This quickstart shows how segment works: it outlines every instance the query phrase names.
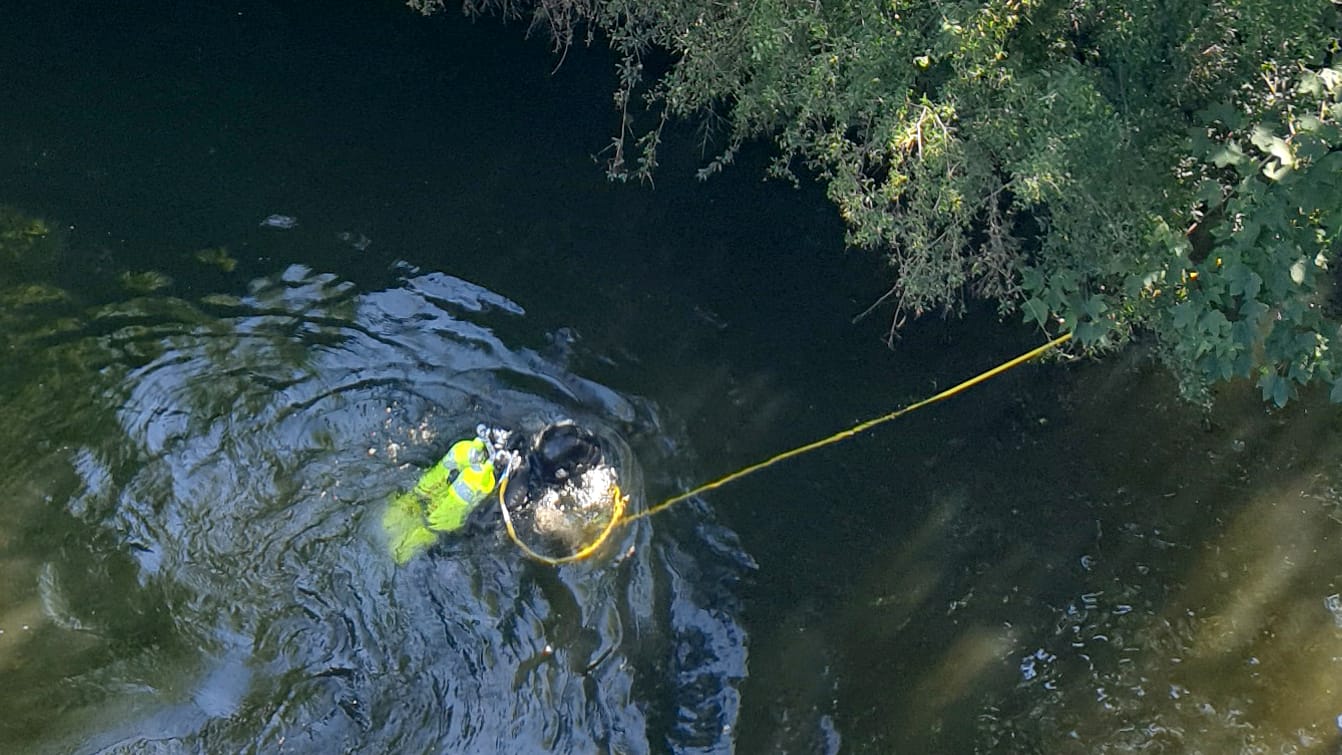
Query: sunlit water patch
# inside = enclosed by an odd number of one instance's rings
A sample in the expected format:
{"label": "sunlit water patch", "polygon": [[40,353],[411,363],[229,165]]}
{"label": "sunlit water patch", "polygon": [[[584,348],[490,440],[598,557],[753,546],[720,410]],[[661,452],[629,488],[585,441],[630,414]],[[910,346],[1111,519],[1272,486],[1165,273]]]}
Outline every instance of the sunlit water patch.
{"label": "sunlit water patch", "polygon": [[[1070,389],[1086,395],[1086,403],[1067,408],[1066,423],[1030,421],[1031,433],[1005,453],[990,442],[961,449],[960,475],[932,483],[924,508],[873,560],[836,610],[804,628],[840,650],[806,663],[833,681],[818,703],[836,710],[845,745],[864,752],[1181,753],[1333,753],[1342,741],[1342,583],[1341,415],[1320,396],[1308,396],[1283,411],[1266,412],[1252,386],[1228,386],[1214,416],[1179,403],[1167,378],[1119,359],[1113,366],[1078,373]],[[788,649],[757,642],[752,654],[757,670]]]}
{"label": "sunlit water patch", "polygon": [[0,671],[1,745],[41,751],[558,752],[726,750],[732,740],[747,659],[735,585],[753,566],[730,532],[702,518],[671,515],[659,535],[648,520],[620,531],[600,559],[555,570],[527,562],[488,523],[451,538],[402,568],[392,565],[379,524],[383,503],[480,421],[520,428],[570,416],[615,442],[634,507],[644,506],[642,469],[674,469],[673,450],[654,406],[582,378],[537,351],[501,341],[496,325],[526,318],[511,300],[451,276],[407,270],[399,285],[368,292],[333,276],[295,265],[236,293],[188,299],[149,296],[84,307],[11,310],[6,347],[23,359],[3,370],[4,506],[0,511]]}

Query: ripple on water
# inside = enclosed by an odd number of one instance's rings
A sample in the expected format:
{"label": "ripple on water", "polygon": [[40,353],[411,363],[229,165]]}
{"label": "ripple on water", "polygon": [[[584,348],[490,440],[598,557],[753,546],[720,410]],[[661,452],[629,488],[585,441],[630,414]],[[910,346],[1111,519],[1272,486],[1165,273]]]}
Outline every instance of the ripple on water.
{"label": "ripple on water", "polygon": [[84,579],[80,590],[111,589],[135,596],[124,609],[167,623],[143,635],[134,615],[100,616],[80,611],[78,595],[52,592],[88,562],[79,551],[60,552],[46,579],[64,620],[42,629],[53,639],[78,630],[97,638],[101,650],[70,667],[57,697],[80,690],[23,732],[0,728],[0,741],[138,751],[155,747],[316,751],[625,752],[729,749],[747,660],[734,585],[753,566],[729,532],[705,522],[687,542],[654,534],[646,521],[621,534],[612,549],[627,556],[552,570],[524,562],[494,530],[445,540],[428,555],[395,569],[378,538],[379,505],[479,420],[506,425],[570,415],[612,437],[654,437],[626,455],[626,475],[637,501],[640,478],[634,455],[666,463],[655,410],[497,338],[490,318],[522,318],[524,309],[502,296],[445,274],[411,275],[398,287],[365,293],[334,277],[296,266],[251,284],[242,296],[209,296],[199,302],[136,300],[93,314],[85,341],[132,358],[67,382],[72,392],[95,391],[104,401],[88,408],[89,428],[62,427],[67,462],[81,483],[50,505],[105,552],[117,553],[129,566],[107,585]]}

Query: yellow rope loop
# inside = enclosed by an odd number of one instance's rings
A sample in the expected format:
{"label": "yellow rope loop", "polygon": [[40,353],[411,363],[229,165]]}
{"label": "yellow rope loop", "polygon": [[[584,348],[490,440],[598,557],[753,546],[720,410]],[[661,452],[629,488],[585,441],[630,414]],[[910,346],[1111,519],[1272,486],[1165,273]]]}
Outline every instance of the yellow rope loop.
{"label": "yellow rope loop", "polygon": [[595,553],[618,526],[660,513],[674,505],[737,480],[781,462],[847,439],[916,410],[949,398],[1031,360],[1065,343],[1072,338],[1072,333],[1066,333],[1052,341],[923,400],[875,418],[867,420],[822,439],[788,450],[680,494],[671,497],[641,512],[625,516],[628,497],[621,495],[617,487],[615,508],[610,521],[597,539],[574,554],[564,557],[550,557],[537,553],[520,540],[515,531],[504,498],[508,479],[506,475],[499,487],[499,503],[509,538],[528,557],[539,562],[554,566],[583,560]]}
{"label": "yellow rope loop", "polygon": [[614,504],[610,520],[596,539],[573,554],[561,557],[550,557],[539,553],[524,543],[517,534],[505,501],[507,485],[509,478],[506,474],[499,485],[498,496],[499,507],[502,514],[507,534],[512,543],[529,558],[535,561],[552,566],[556,566],[585,560],[598,551],[622,521],[629,501],[628,496],[623,494],[617,485],[613,493]]}

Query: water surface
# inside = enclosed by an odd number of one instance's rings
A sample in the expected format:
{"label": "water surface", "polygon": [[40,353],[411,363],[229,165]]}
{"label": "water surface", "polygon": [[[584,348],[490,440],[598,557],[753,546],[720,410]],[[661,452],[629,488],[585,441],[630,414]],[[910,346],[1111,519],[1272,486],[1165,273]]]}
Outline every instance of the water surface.
{"label": "water surface", "polygon": [[[0,671],[0,748],[7,751],[808,752],[1329,752],[1338,745],[1340,635],[1338,413],[1315,397],[1268,415],[1252,392],[1232,387],[1212,415],[1177,403],[1173,387],[1138,358],[1030,367],[838,448],[806,457],[622,532],[601,560],[555,571],[527,563],[487,527],[396,570],[377,541],[378,505],[480,420],[515,426],[572,415],[624,444],[637,506],[926,395],[1038,344],[1040,336],[979,311],[960,323],[918,322],[891,351],[880,344],[884,322],[848,322],[884,289],[879,264],[838,246],[842,231],[819,192],[759,182],[762,150],[708,185],[688,179],[697,158],[689,134],[670,146],[657,188],[605,184],[595,159],[612,124],[610,62],[600,51],[571,51],[560,70],[544,45],[491,22],[419,18],[392,5],[158,4],[118,12],[72,3],[22,11],[1,48],[0,116],[0,200],[49,227],[1,273],[6,361],[0,365]],[[296,219],[292,228],[261,225],[272,214]]]}

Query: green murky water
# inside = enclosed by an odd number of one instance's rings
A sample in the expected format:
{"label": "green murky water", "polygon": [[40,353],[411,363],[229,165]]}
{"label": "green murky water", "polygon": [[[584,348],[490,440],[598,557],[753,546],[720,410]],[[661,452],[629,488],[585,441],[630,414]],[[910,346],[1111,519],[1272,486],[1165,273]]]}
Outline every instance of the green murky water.
{"label": "green murky water", "polygon": [[916,325],[892,352],[879,345],[880,324],[847,322],[882,290],[879,269],[836,246],[841,233],[820,195],[758,182],[750,164],[702,186],[688,179],[693,154],[670,153],[657,189],[606,185],[592,159],[610,126],[608,61],[599,53],[572,51],[557,74],[546,49],[490,22],[419,18],[391,4],[314,9],[282,4],[164,4],[113,13],[79,3],[11,13],[13,33],[0,44],[0,204],[14,207],[0,285],[0,661],[0,750],[7,752],[1334,752],[1341,738],[1342,577],[1339,413],[1314,398],[1269,415],[1252,393],[1231,388],[1211,416],[1177,403],[1171,386],[1137,359],[1028,368],[846,445],[793,462],[624,531],[603,560],[553,571],[523,561],[494,530],[446,540],[429,556],[394,569],[377,538],[379,504],[480,420],[517,426],[571,415],[627,447],[636,506],[947,386],[1038,343],[1036,335],[985,316]]}

